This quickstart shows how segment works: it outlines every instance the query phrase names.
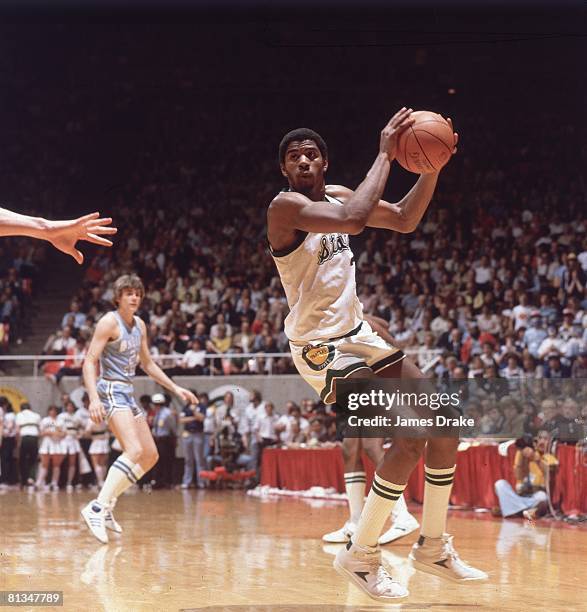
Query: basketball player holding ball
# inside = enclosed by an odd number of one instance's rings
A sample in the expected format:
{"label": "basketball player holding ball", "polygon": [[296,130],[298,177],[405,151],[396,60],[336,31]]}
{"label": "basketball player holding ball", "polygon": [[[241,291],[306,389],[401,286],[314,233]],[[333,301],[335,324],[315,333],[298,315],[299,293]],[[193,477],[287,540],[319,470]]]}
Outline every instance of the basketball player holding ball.
{"label": "basketball player holding ball", "polygon": [[[428,207],[438,181],[439,169],[422,174],[412,189],[396,204],[381,199],[389,174],[392,161],[397,157],[400,139],[415,123],[411,109],[401,108],[381,131],[379,151],[365,178],[355,191],[345,187],[325,184],[328,156],[326,144],[320,135],[306,128],[296,129],[285,135],[280,144],[279,157],[281,171],[289,186],[272,200],[267,213],[269,244],[291,309],[284,326],[298,373],[320,394],[325,403],[335,403],[335,380],[349,378],[424,378],[422,372],[401,351],[378,336],[365,319],[356,292],[354,260],[349,243],[349,234],[360,234],[367,226],[406,233],[414,231]],[[425,450],[425,487],[421,534],[410,555],[415,568],[458,582],[486,579],[487,574],[462,562],[452,544],[452,537],[445,533],[448,504],[454,477],[458,440],[453,438],[410,439],[398,438],[376,468],[374,480],[354,535],[335,558],[334,567],[369,596],[379,602],[392,602],[408,595],[408,590],[393,579],[382,564],[378,540],[387,517],[403,492],[410,474]],[[453,154],[459,136],[453,133]]]}

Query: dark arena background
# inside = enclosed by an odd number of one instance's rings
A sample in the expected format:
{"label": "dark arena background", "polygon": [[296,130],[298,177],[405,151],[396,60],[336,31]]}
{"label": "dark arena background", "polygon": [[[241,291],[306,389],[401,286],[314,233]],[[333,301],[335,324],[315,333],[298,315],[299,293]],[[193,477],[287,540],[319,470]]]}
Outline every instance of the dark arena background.
{"label": "dark arena background", "polygon": [[[81,266],[46,242],[23,236],[0,237],[0,604],[42,609],[53,602],[69,611],[288,611],[585,609],[581,572],[587,553],[587,156],[585,62],[586,52],[585,3],[382,3],[318,2],[205,4],[143,2],[4,5],[0,12],[0,207],[25,215],[59,221],[98,211],[118,228],[111,249],[79,241],[85,260]],[[461,585],[415,569],[408,558],[423,518],[424,463],[419,461],[406,486],[405,535],[382,547],[382,562],[411,595],[387,606],[372,600],[334,571],[331,563],[344,544],[322,540],[349,520],[339,415],[297,374],[283,326],[289,307],[266,238],[267,207],[286,183],[279,169],[278,146],[285,132],[301,126],[315,129],[329,145],[327,183],[358,187],[377,156],[380,131],[402,105],[450,117],[459,136],[458,151],[443,170],[426,215],[411,234],[371,228],[350,237],[356,271],[357,293],[365,314],[379,317],[399,348],[439,385],[462,381],[479,391],[472,408],[478,426],[461,434],[447,523],[462,559],[489,574],[487,580]],[[97,322],[115,306],[112,285],[119,276],[132,273],[142,278],[146,292],[137,314],[145,322],[151,357],[169,377],[198,396],[198,407],[189,407],[138,369],[133,391],[154,436],[160,460],[117,501],[116,518],[124,528],[103,545],[93,537],[80,515],[123,450],[114,436],[92,430],[82,368]],[[418,177],[393,162],[384,199],[398,203]],[[369,492],[375,466],[365,454],[365,494]],[[52,434],[56,450],[43,452]]]}

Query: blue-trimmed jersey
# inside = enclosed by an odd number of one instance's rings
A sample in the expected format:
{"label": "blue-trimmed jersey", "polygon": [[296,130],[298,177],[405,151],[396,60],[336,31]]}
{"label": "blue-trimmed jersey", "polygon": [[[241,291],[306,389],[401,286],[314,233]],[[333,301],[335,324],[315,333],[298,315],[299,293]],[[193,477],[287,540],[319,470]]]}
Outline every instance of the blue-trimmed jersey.
{"label": "blue-trimmed jersey", "polygon": [[134,324],[132,328],[128,327],[118,312],[114,310],[114,315],[117,320],[120,332],[119,339],[107,343],[104,348],[100,360],[100,369],[101,377],[108,380],[115,380],[131,384],[134,376],[139,357],[142,335],[138,317],[134,315]]}

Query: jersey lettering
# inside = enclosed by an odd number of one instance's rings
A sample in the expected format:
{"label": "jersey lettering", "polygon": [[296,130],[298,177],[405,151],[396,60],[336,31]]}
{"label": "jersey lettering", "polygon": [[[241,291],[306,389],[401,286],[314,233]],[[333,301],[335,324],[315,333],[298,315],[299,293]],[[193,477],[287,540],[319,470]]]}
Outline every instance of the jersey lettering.
{"label": "jersey lettering", "polygon": [[327,235],[323,235],[320,242],[320,250],[318,256],[318,266],[332,259],[336,255],[345,250],[350,250],[350,245],[348,236],[340,234],[331,234]]}

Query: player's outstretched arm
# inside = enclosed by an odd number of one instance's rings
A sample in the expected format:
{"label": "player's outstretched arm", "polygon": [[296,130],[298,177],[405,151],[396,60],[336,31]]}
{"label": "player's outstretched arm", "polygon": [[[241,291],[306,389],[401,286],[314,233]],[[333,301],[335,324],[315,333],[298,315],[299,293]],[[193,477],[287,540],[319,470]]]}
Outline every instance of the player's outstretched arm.
{"label": "player's outstretched arm", "polygon": [[178,397],[184,402],[197,405],[198,401],[195,395],[189,390],[179,386],[170,379],[153,360],[148,347],[147,334],[146,326],[142,320],[138,320],[141,327],[142,337],[140,351],[140,361],[143,371],[161,386],[165,388]]}
{"label": "player's outstretched arm", "polygon": [[391,161],[395,158],[399,136],[415,122],[410,117],[412,109],[401,108],[392,118],[381,132],[379,152],[371,168],[363,181],[358,187],[344,202],[344,207],[335,207],[328,203],[314,202],[302,194],[291,192],[282,192],[273,200],[268,211],[269,231],[271,235],[271,226],[284,226],[310,232],[338,232],[352,234],[358,234],[362,232],[373,209],[379,202],[389,175]]}
{"label": "player's outstretched arm", "polygon": [[97,367],[101,356],[105,346],[111,338],[115,337],[117,333],[117,323],[113,315],[108,313],[99,320],[97,324],[85,358],[83,363],[82,370],[84,385],[87,391],[90,402],[89,405],[89,411],[91,420],[98,424],[105,418],[106,414],[97,391]]}
{"label": "player's outstretched arm", "polygon": [[[410,233],[415,230],[425,213],[431,201],[438,180],[439,172],[421,175],[410,191],[397,203],[392,203],[382,200],[374,207],[367,221],[367,227],[387,229],[404,233]],[[345,187],[336,185],[327,185],[327,194],[344,202],[351,197],[353,191]],[[458,134],[454,132],[455,142],[453,155],[457,152]],[[449,123],[452,129],[452,120],[446,119]]]}
{"label": "player's outstretched arm", "polygon": [[103,246],[112,246],[112,242],[101,236],[115,234],[118,228],[108,227],[112,222],[112,218],[100,218],[98,211],[72,220],[52,221],[41,218],[23,215],[0,207],[0,236],[24,236],[46,240],[59,250],[73,257],[79,265],[83,262],[83,254],[75,248],[76,241],[83,240]]}

